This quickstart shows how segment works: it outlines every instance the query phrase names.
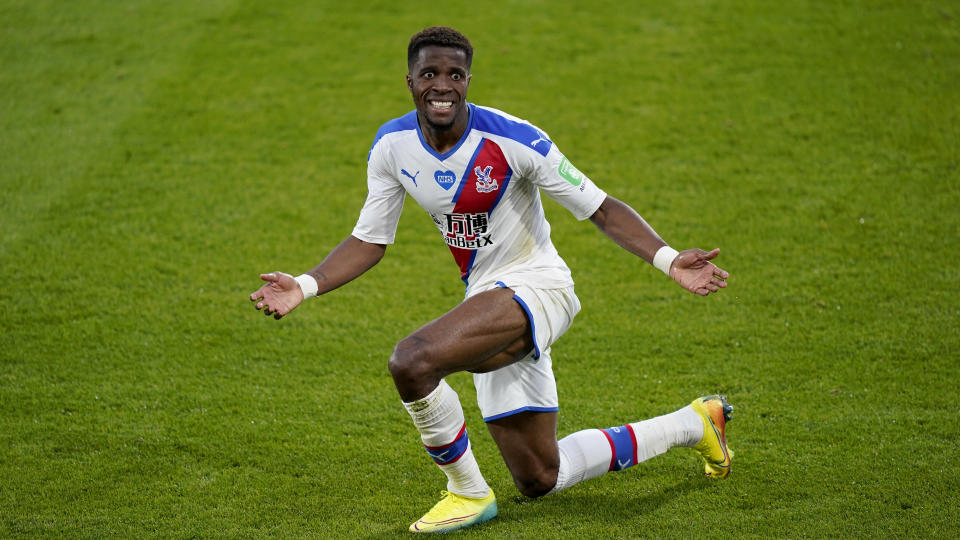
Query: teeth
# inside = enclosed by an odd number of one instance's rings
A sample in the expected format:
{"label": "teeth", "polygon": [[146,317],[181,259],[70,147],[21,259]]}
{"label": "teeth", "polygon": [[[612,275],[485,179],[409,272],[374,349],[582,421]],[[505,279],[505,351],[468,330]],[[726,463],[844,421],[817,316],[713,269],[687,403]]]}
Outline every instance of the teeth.
{"label": "teeth", "polygon": [[431,104],[434,108],[437,108],[444,109],[452,107],[452,102],[450,101],[432,101]]}

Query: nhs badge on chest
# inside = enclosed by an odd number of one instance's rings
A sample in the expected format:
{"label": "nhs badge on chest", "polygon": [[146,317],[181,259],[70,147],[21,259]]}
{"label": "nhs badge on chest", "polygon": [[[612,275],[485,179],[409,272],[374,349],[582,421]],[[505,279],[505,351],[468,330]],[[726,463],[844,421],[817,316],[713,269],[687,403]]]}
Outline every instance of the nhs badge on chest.
{"label": "nhs badge on chest", "polygon": [[436,170],[434,174],[436,183],[445,190],[449,190],[453,186],[456,181],[456,176],[453,172],[449,170],[445,171]]}

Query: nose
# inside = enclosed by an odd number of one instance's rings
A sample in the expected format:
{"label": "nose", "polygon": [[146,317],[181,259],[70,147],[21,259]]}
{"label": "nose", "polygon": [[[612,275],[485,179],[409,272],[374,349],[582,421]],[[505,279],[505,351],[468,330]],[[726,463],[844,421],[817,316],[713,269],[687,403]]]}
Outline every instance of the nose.
{"label": "nose", "polygon": [[449,76],[441,75],[435,78],[434,89],[439,90],[450,90],[453,86],[453,81]]}

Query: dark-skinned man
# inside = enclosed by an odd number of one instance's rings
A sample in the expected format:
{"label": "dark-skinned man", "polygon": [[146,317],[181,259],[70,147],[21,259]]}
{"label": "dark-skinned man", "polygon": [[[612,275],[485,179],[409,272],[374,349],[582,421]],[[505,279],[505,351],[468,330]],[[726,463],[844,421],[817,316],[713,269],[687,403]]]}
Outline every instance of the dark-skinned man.
{"label": "dark-skinned man", "polygon": [[466,287],[465,299],[444,315],[424,325],[397,344],[387,363],[395,385],[428,453],[449,479],[441,500],[409,528],[413,532],[447,532],[489,520],[498,513],[495,496],[482,475],[473,454],[459,397],[443,378],[460,371],[473,372],[480,411],[521,493],[531,497],[546,495],[613,470],[622,470],[678,446],[693,447],[703,459],[708,476],[725,477],[733,456],[725,441],[725,425],[733,409],[722,396],[701,397],[677,411],[655,418],[604,429],[586,429],[556,440],[558,400],[549,347],[567,330],[580,308],[570,271],[553,246],[540,199],[542,191],[581,220],[588,219],[615,243],[656,267],[688,291],[705,296],[724,288],[729,274],[710,262],[719,252],[691,249],[679,252],[669,247],[634,209],[607,194],[569,162],[543,131],[507,113],[467,102],[473,49],[466,37],[447,27],[430,27],[413,36],[409,44],[407,84],[416,109],[381,126],[368,155],[368,195],[353,232],[314,269],[296,277],[279,271],[259,276],[267,283],[250,296],[256,307],[279,320],[307,298],[329,292],[375,266],[393,241],[406,193],[427,211],[455,260]]}

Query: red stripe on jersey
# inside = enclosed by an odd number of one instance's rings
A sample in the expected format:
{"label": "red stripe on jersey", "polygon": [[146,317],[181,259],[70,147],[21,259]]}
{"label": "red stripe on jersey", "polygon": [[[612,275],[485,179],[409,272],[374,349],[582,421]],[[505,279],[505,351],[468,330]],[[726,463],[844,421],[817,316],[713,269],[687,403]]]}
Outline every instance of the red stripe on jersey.
{"label": "red stripe on jersey", "polygon": [[[448,224],[446,236],[452,254],[461,271],[461,279],[466,280],[476,255],[477,247],[485,244],[483,239],[488,233],[487,228],[489,215],[500,199],[501,191],[505,189],[512,172],[500,146],[488,139],[483,138],[473,160],[469,164],[454,198],[453,218],[457,223]],[[453,244],[463,241],[468,247],[459,247]],[[474,242],[474,247],[469,247],[470,242]]]}

